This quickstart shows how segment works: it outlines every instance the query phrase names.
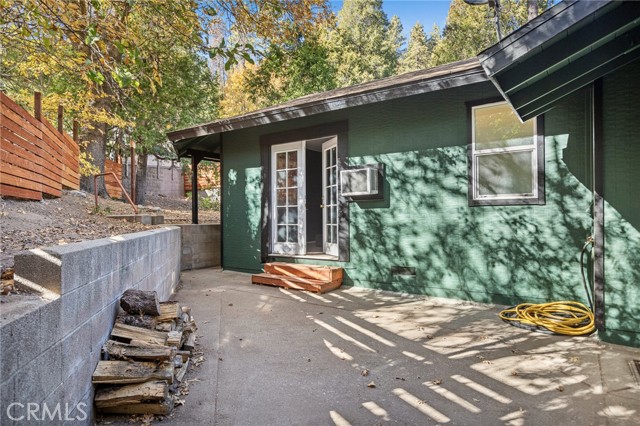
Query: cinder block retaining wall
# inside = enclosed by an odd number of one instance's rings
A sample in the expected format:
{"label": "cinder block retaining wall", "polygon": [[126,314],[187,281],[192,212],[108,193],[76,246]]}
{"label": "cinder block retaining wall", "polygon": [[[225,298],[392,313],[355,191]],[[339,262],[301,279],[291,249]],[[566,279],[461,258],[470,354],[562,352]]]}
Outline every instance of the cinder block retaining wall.
{"label": "cinder block retaining wall", "polygon": [[[179,281],[180,265],[180,230],[176,227],[166,227],[144,232],[26,252],[15,257],[16,281],[31,282],[46,288],[46,299],[26,295],[22,303],[19,298],[0,308],[0,425],[46,424],[51,425],[92,425],[93,411],[93,390],[91,376],[99,359],[101,346],[107,339],[114,322],[120,296],[128,288],[157,291],[160,300],[167,300]],[[49,412],[43,412],[45,402]]]}
{"label": "cinder block retaining wall", "polygon": [[176,225],[181,228],[182,250],[181,260],[182,270],[188,270],[219,266],[221,265],[221,253],[220,249],[221,245],[221,229],[219,224],[186,224],[182,225]]}

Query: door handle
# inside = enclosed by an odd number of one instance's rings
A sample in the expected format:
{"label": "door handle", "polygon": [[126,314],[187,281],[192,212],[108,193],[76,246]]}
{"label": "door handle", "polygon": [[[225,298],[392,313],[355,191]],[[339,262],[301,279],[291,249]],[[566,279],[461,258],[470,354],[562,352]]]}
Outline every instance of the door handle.
{"label": "door handle", "polygon": [[326,205],[322,204],[321,203],[320,208],[325,208],[325,206]]}

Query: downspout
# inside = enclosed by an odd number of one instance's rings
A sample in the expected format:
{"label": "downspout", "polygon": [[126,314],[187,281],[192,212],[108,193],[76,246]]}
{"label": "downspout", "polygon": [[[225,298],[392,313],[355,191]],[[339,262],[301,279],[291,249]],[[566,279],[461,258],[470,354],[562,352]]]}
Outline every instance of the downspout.
{"label": "downspout", "polygon": [[595,324],[599,332],[605,331],[605,266],[604,262],[605,246],[604,191],[604,143],[603,120],[603,101],[602,78],[593,81],[591,105],[593,140],[593,222],[594,252],[593,268]]}

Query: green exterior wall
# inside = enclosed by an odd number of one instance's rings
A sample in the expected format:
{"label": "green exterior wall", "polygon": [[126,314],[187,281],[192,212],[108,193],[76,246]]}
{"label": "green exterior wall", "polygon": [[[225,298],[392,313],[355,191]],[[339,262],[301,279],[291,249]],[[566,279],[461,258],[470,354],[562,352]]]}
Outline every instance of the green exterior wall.
{"label": "green exterior wall", "polygon": [[605,245],[605,318],[606,331],[603,336],[606,340],[627,345],[640,346],[640,192],[638,188],[640,184],[640,90],[640,60],[603,78],[604,151]]}
{"label": "green exterior wall", "polygon": [[[354,164],[385,163],[384,200],[356,202],[350,205],[350,262],[338,264],[345,268],[347,285],[505,304],[573,299],[587,303],[580,278],[579,254],[586,237],[592,234],[592,159],[590,108],[590,94],[585,90],[563,101],[545,115],[546,204],[541,206],[467,206],[467,111],[465,102],[498,96],[492,85],[486,83],[427,94],[227,133],[223,144],[224,226],[223,266],[228,269],[251,272],[260,270],[261,173],[259,135],[344,120],[349,122],[349,163]],[[640,113],[636,104],[640,96],[640,63],[632,64],[603,79],[604,106],[605,258],[605,340],[640,347],[640,199],[637,188],[640,178]],[[416,276],[392,276],[391,271],[394,266],[415,267]],[[323,261],[298,260],[309,264]]]}
{"label": "green exterior wall", "polygon": [[[350,207],[350,262],[339,264],[345,268],[346,284],[374,288],[487,302],[510,304],[568,299],[586,300],[580,279],[579,252],[592,227],[591,209],[589,97],[580,92],[546,115],[546,206],[469,207],[467,200],[467,110],[465,102],[499,96],[490,82],[359,107],[321,115],[226,133],[223,147],[224,229],[223,268],[243,271],[260,271],[260,261],[260,135],[347,119],[349,123],[349,160],[351,164],[378,162],[385,164],[384,200],[352,203]],[[415,267],[416,276],[391,276],[393,266]]]}

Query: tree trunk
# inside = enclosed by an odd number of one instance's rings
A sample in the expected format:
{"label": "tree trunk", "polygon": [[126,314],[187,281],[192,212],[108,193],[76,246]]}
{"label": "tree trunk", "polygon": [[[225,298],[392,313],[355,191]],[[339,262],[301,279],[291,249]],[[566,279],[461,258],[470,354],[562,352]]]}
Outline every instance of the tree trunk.
{"label": "tree trunk", "polygon": [[137,169],[135,179],[136,179],[135,192],[135,203],[139,205],[145,204],[145,198],[147,171],[147,165],[148,153],[145,151],[138,155]]}
{"label": "tree trunk", "polygon": [[538,16],[538,7],[537,0],[527,0],[528,19],[529,21],[533,19]]}
{"label": "tree trunk", "polygon": [[[107,136],[106,131],[106,125],[103,123],[94,122],[90,122],[84,135],[83,140],[87,141],[87,145],[84,149],[92,158],[92,162],[103,174],[105,166],[105,156],[106,140]],[[85,191],[92,193],[94,192],[93,184],[94,176],[81,176],[80,183],[80,188]],[[112,108],[110,102],[102,96],[95,104],[94,109],[108,111]],[[104,184],[104,178],[98,178],[98,193],[102,196],[107,196],[106,188]]]}

